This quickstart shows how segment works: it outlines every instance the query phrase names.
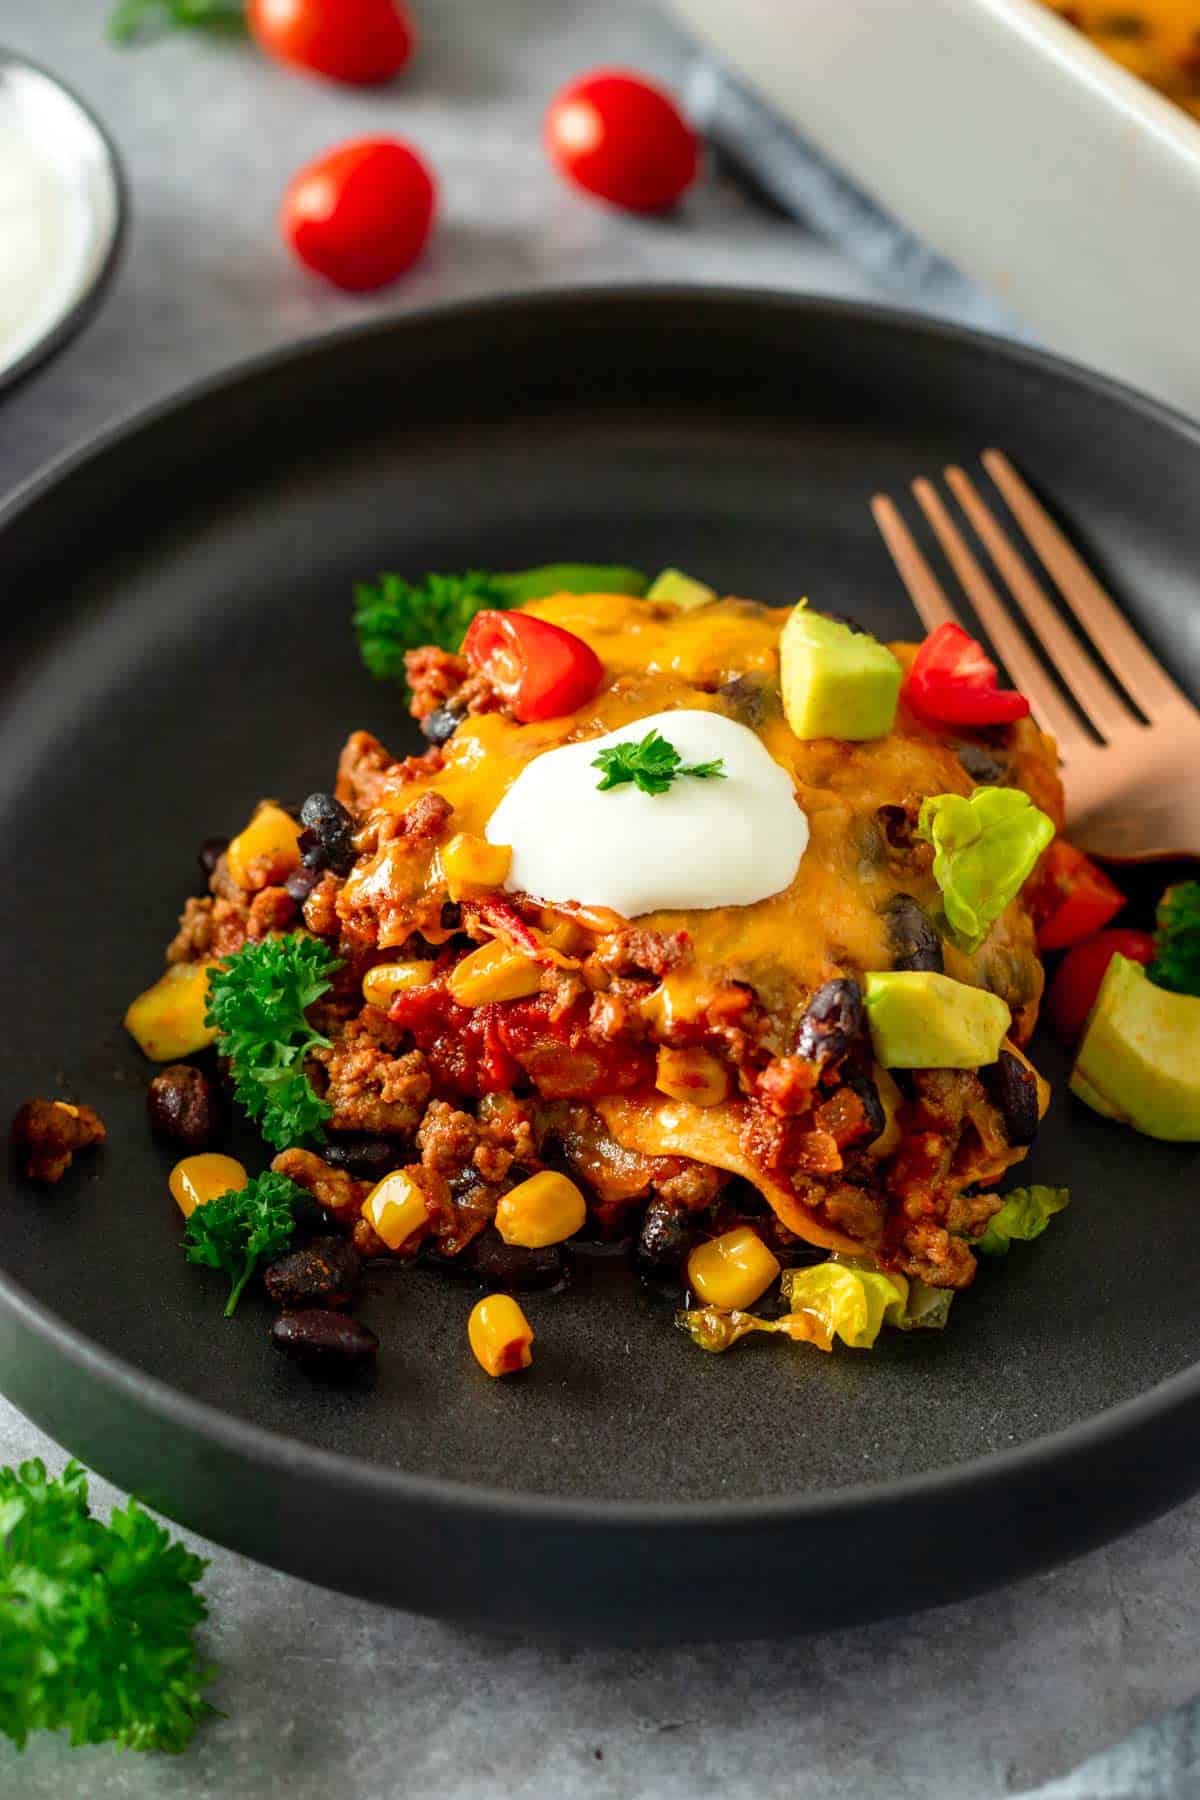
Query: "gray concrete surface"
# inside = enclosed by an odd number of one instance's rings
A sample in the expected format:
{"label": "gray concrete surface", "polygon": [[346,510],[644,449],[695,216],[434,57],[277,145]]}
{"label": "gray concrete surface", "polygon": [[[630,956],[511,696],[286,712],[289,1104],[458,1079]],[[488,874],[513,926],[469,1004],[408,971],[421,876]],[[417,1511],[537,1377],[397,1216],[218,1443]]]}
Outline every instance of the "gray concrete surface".
{"label": "gray concrete surface", "polygon": [[[381,1800],[419,1792],[425,1800],[746,1800],[786,1794],[797,1800],[982,1800],[1037,1791],[1043,1800],[1160,1800],[1200,1792],[1200,1739],[1193,1709],[1152,1722],[1200,1689],[1196,1636],[1200,1502],[1057,1573],[935,1615],[785,1644],[615,1653],[498,1641],[329,1595],[217,1549],[205,1584],[213,1612],[205,1643],[222,1670],[213,1697],[224,1710],[181,1761],[71,1752],[50,1738],[20,1756],[0,1746],[0,1795],[30,1800],[255,1800],[268,1794]],[[545,167],[537,135],[543,101],[559,81],[593,62],[622,60],[681,80],[687,52],[653,10],[632,0],[422,0],[425,52],[407,79],[386,94],[353,94],[291,78],[238,47],[183,36],[133,55],[106,47],[93,0],[8,1],[0,11],[0,37],[57,70],[100,110],[129,166],[134,212],[127,261],[102,317],[50,367],[0,403],[0,493],[100,426],[260,349],[361,317],[464,295],[579,282],[679,278],[858,294],[876,292],[845,257],[756,206],[731,182],[711,178],[676,221],[643,223],[611,215],[563,191]],[[401,130],[426,148],[443,180],[443,223],[426,261],[390,294],[363,302],[336,296],[296,272],[273,234],[277,198],[294,167],[336,138],[379,127]],[[57,1467],[63,1455],[0,1401],[0,1463],[39,1453]]]}

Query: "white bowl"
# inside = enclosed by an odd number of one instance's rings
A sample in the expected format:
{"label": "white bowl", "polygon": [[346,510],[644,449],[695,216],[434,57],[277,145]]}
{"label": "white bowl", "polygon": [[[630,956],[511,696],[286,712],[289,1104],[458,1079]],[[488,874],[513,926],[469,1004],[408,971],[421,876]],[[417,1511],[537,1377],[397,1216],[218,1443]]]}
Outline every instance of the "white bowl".
{"label": "white bowl", "polygon": [[16,380],[68,339],[81,326],[97,302],[116,264],[125,212],[123,184],[114,149],[100,125],[79,99],[41,68],[0,49],[0,316],[0,387]]}

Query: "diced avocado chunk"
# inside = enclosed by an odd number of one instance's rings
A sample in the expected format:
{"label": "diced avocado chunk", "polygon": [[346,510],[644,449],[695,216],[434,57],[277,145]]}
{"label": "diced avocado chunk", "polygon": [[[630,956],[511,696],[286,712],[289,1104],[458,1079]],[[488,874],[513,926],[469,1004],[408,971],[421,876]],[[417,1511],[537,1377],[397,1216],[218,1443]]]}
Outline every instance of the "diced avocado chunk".
{"label": "diced avocado chunk", "polygon": [[875,1058],[885,1068],[954,1068],[973,1069],[996,1062],[1011,1021],[1009,1007],[996,995],[932,971],[892,971],[867,974],[864,995]]}
{"label": "diced avocado chunk", "polygon": [[716,591],[706,584],[672,567],[662,571],[654,580],[647,591],[646,598],[651,601],[667,601],[687,610],[709,603],[718,597]]}
{"label": "diced avocado chunk", "polygon": [[1142,966],[1119,955],[1112,957],[1089,1019],[1070,1080],[1071,1091],[1094,1110],[1149,1136],[1172,1141],[1200,1141],[1200,997],[1171,992],[1152,983]]}
{"label": "diced avocado chunk", "polygon": [[781,638],[781,674],[784,708],[791,730],[802,740],[830,737],[846,740],[866,740],[885,736],[893,727],[902,676],[901,664],[876,638],[811,609],[802,603],[792,611]]}

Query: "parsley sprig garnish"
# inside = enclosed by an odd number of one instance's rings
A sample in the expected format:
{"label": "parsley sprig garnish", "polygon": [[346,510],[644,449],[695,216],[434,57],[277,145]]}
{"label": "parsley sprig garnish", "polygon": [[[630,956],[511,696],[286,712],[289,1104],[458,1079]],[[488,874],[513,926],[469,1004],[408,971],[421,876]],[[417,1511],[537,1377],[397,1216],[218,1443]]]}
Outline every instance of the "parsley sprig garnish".
{"label": "parsley sprig garnish", "polygon": [[703,779],[725,779],[724,759],[689,765],[684,764],[678,751],[654,728],[639,742],[622,742],[604,749],[594,758],[591,766],[602,770],[603,778],[597,784],[597,789],[602,792],[630,782],[647,795],[660,795],[667,792],[675,780],[684,777]]}
{"label": "parsley sprig garnish", "polygon": [[243,34],[247,28],[245,0],[122,0],[111,12],[108,23],[108,35],[113,42],[123,44],[146,35],[154,35],[173,28],[212,29]]}
{"label": "parsley sprig garnish", "polygon": [[207,1023],[217,1029],[219,1050],[231,1060],[237,1098],[274,1148],[282,1149],[310,1137],[323,1142],[323,1122],[331,1115],[332,1107],[315,1093],[303,1065],[314,1049],[329,1047],[329,1040],[313,1029],[306,1016],[307,1009],[330,988],[332,976],[341,965],[322,941],[302,933],[293,933],[248,944],[210,972]]}
{"label": "parsley sprig garnish", "polygon": [[284,1175],[270,1170],[250,1180],[242,1190],[232,1189],[195,1208],[188,1219],[183,1243],[188,1261],[221,1270],[228,1275],[232,1286],[224,1316],[231,1317],[245,1288],[258,1266],[279,1256],[290,1244],[295,1228],[295,1205],[304,1198],[304,1190]]}
{"label": "parsley sprig garnish", "polygon": [[78,1463],[69,1463],[58,1480],[49,1477],[41,1460],[29,1460],[16,1469],[0,1468],[0,1731],[22,1749],[31,1731],[66,1729],[75,1747],[111,1740],[124,1749],[177,1752],[187,1747],[198,1721],[214,1711],[200,1692],[213,1673],[201,1663],[192,1633],[208,1612],[195,1586],[207,1565],[146,1514],[135,1500],[113,1512],[107,1526],[90,1515],[86,1474]]}
{"label": "parsley sprig garnish", "polygon": [[625,567],[578,564],[552,564],[508,574],[472,569],[459,574],[429,573],[414,585],[393,572],[380,574],[374,583],[358,583],[355,589],[354,623],[363,662],[375,678],[404,682],[406,652],[431,644],[456,653],[475,614],[486,609],[508,610],[557,592],[644,594],[648,582],[642,572]]}
{"label": "parsley sprig garnish", "polygon": [[1154,958],[1147,971],[1150,979],[1159,986],[1179,993],[1200,996],[1200,881],[1188,881],[1171,886],[1165,891],[1157,911]]}

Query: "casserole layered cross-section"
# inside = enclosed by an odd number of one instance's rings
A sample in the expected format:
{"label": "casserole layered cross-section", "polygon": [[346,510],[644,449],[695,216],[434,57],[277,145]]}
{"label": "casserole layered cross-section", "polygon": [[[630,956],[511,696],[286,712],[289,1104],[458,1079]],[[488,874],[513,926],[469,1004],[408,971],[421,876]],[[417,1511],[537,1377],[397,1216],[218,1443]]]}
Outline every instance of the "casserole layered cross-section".
{"label": "casserole layered cross-section", "polygon": [[[338,854],[297,869],[299,853],[276,817],[218,861],[209,897],[190,903],[170,959],[212,963],[273,932],[301,930],[327,941],[342,966],[310,1017],[322,1040],[306,1066],[327,1109],[326,1142],[284,1148],[275,1165],[311,1190],[371,1254],[458,1256],[495,1228],[501,1201],[546,1170],[565,1178],[584,1197],[584,1234],[634,1238],[644,1265],[750,1221],[784,1267],[835,1251],[943,1288],[967,1285],[976,1267],[971,1247],[999,1205],[994,1186],[1027,1151],[1048,1095],[1024,1054],[1043,988],[1032,923],[1018,891],[973,934],[951,926],[942,859],[958,852],[922,819],[925,803],[998,790],[1025,795],[1057,826],[1062,813],[1054,747],[1027,718],[985,727],[931,727],[900,701],[885,735],[798,736],[789,721],[799,703],[818,717],[826,695],[784,696],[780,640],[792,612],[734,598],[688,606],[621,595],[561,595],[533,602],[520,614],[581,638],[599,662],[588,699],[556,713],[503,677],[503,644],[487,666],[432,647],[409,656],[412,705],[430,748],[402,759],[362,731],[343,750],[335,796],[348,815]],[[883,1048],[895,976],[911,977],[931,1023],[929,1056]],[[937,1021],[959,991],[991,1042],[965,1067],[972,1031],[943,1032]],[[384,1202],[370,1199],[379,1173],[403,1175]],[[565,1219],[575,1202],[550,1195]],[[915,651],[892,646],[903,669]]]}

